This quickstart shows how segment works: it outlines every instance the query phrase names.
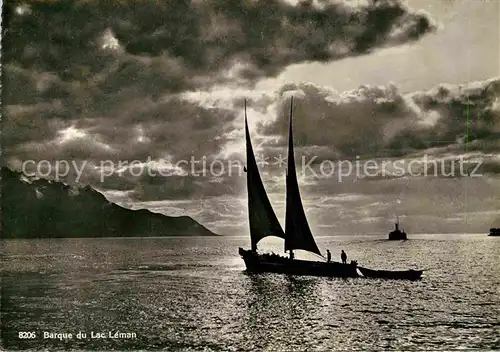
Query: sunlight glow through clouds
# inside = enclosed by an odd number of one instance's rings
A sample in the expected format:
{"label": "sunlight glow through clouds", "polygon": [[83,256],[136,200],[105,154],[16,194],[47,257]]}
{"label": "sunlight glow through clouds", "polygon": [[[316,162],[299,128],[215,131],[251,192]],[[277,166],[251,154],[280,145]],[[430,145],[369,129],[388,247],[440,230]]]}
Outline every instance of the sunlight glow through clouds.
{"label": "sunlight glow through clouds", "polygon": [[120,51],[123,49],[122,48],[118,40],[115,36],[113,32],[110,28],[109,28],[104,31],[104,32],[100,40],[100,45],[101,49],[106,50],[116,51]]}
{"label": "sunlight glow through clouds", "polygon": [[60,143],[64,143],[75,139],[86,137],[87,135],[88,134],[83,131],[78,129],[73,126],[67,128],[60,131],[59,130],[60,137],[59,141]]}
{"label": "sunlight glow through clouds", "polygon": [[146,143],[150,142],[150,138],[149,138],[144,134],[144,130],[142,126],[140,125],[136,127],[137,132],[137,136],[136,141],[139,143]]}
{"label": "sunlight glow through clouds", "polygon": [[76,129],[74,125],[69,127],[58,132],[59,136],[54,142],[59,145],[62,145],[77,141],[81,141],[82,143],[89,144],[93,145],[104,150],[111,151],[115,149],[107,144],[101,141],[95,136],[88,133],[80,129]]}
{"label": "sunlight glow through clouds", "polygon": [[16,14],[21,16],[26,15],[30,15],[32,12],[30,6],[26,4],[22,4],[18,6],[15,9]]}

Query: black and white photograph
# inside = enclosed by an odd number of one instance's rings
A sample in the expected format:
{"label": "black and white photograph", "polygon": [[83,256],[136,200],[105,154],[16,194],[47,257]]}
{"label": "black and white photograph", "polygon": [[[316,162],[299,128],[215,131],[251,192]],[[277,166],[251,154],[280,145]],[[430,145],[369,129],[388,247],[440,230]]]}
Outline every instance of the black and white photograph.
{"label": "black and white photograph", "polygon": [[1,70],[0,351],[292,351],[491,351],[500,349],[500,0],[4,0],[1,6]]}

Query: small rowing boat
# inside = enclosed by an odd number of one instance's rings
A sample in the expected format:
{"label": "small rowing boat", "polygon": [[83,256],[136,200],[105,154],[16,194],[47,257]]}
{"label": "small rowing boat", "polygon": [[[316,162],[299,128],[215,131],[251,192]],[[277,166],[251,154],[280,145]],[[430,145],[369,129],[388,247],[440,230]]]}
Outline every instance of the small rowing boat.
{"label": "small rowing boat", "polygon": [[414,269],[399,271],[377,270],[369,269],[361,267],[358,267],[358,269],[364,277],[369,278],[391,279],[408,280],[420,280],[423,272],[423,270],[412,270]]}

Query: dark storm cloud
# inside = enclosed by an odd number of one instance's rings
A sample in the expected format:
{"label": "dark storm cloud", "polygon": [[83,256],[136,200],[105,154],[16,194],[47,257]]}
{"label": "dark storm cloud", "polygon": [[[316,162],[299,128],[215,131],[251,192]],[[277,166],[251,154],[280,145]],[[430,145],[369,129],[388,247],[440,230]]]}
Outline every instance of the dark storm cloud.
{"label": "dark storm cloud", "polygon": [[326,61],[361,54],[377,48],[415,40],[434,28],[426,14],[411,12],[398,1],[371,1],[354,6],[347,2],[300,2],[294,5],[285,1],[229,1],[225,0],[191,1],[180,0],[135,2],[51,1],[13,1],[4,4],[3,21],[3,97],[4,109],[3,134],[6,157],[18,165],[21,160],[47,160],[72,159],[80,162],[89,161],[96,165],[103,160],[146,160],[170,156],[177,160],[193,156],[218,154],[224,145],[236,113],[230,109],[202,107],[175,97],[174,93],[206,87],[222,82],[255,82],[259,78],[276,75],[290,64],[308,61]]}
{"label": "dark storm cloud", "polygon": [[3,139],[11,143],[6,147],[6,156],[21,159],[44,160],[72,159],[81,160],[90,160],[97,163],[106,160],[115,162],[164,158],[170,156],[177,160],[189,160],[191,156],[198,159],[205,155],[214,155],[220,152],[226,141],[225,135],[235,117],[235,112],[218,108],[207,108],[176,98],[170,98],[160,102],[135,102],[127,106],[128,112],[116,117],[83,118],[73,122],[46,116],[63,108],[58,104],[39,104],[33,107],[10,106],[6,108],[11,117],[4,122],[4,131],[9,132]]}
{"label": "dark storm cloud", "polygon": [[393,84],[385,87],[364,86],[352,91],[340,94],[331,89],[309,84],[288,84],[280,90],[277,99],[276,120],[261,126],[261,132],[267,135],[281,135],[280,145],[285,145],[290,101],[290,96],[294,95],[294,138],[297,145],[312,150],[320,151],[321,159],[329,157],[380,156],[405,156],[435,148],[439,148],[441,152],[453,153],[469,151],[496,152],[500,151],[500,78],[456,86],[441,86],[427,91],[401,95]]}
{"label": "dark storm cloud", "polygon": [[[305,156],[306,162],[316,156],[318,164],[323,160],[354,159],[354,155],[365,155],[362,159],[371,158],[400,157],[410,160],[424,153],[442,155],[438,168],[438,176],[448,178],[452,160],[459,174],[458,156],[468,151],[475,153],[464,158],[465,162],[481,159],[483,163],[477,172],[484,174],[498,174],[498,158],[493,155],[500,150],[496,136],[500,127],[498,78],[486,81],[447,87],[445,95],[443,86],[423,92],[401,94],[393,84],[385,87],[364,86],[349,92],[339,93],[332,89],[309,84],[290,84],[281,88],[274,97],[264,93],[261,99],[254,97],[250,104],[274,118],[262,123],[252,135],[255,144],[262,140],[256,133],[259,129],[268,137],[278,136],[277,143],[271,139],[263,145],[263,150],[270,163],[280,154],[286,155],[285,147],[290,95],[295,96],[294,113],[295,139],[297,156]],[[238,111],[232,112],[240,104],[239,97],[228,96],[225,100],[205,101],[206,97],[199,95],[201,105],[219,104],[228,108],[200,108],[195,99],[190,102],[172,99],[144,108],[145,114],[131,114],[130,121],[144,124],[149,143],[142,149],[135,145],[128,148],[123,147],[131,138],[124,130],[116,135],[125,137],[115,144],[131,152],[130,157],[147,151],[149,144],[158,150],[175,151],[174,156],[196,155],[190,147],[202,144],[198,152],[210,151],[208,156],[212,158],[228,142],[234,142],[236,126],[231,123]],[[225,173],[221,178],[181,176],[159,178],[151,180],[124,175],[127,184],[133,183],[131,198],[144,200],[237,194],[241,188],[239,177],[228,177]],[[269,164],[262,171],[270,190],[282,188],[282,178],[278,167]],[[185,135],[179,122],[184,120],[187,116],[191,116],[189,128],[195,138],[175,139],[176,134]],[[92,133],[102,136],[113,135],[112,125],[98,122]],[[461,120],[469,114],[469,146],[465,147],[466,120]],[[218,117],[226,122],[224,130],[215,128]],[[102,186],[111,189],[118,185],[105,182]],[[475,164],[470,163],[463,170],[473,171]],[[427,173],[433,176],[434,171],[432,164],[428,167]],[[178,141],[178,145],[168,146],[171,139]],[[171,111],[172,115],[161,117],[163,111]],[[462,128],[456,128],[456,123],[462,123]],[[476,130],[488,131],[478,135]],[[220,139],[215,136],[233,136]],[[389,179],[386,174],[379,180]],[[483,153],[493,152],[489,157]],[[160,143],[166,143],[163,150]]]}
{"label": "dark storm cloud", "polygon": [[339,93],[332,89],[309,84],[290,84],[283,87],[280,91],[276,114],[277,120],[260,128],[265,135],[282,135],[281,144],[284,144],[288,123],[288,114],[290,107],[290,96],[294,95],[294,141],[298,147],[313,147],[327,158],[328,154],[322,147],[330,148],[330,155],[345,156],[368,155],[375,156],[384,152],[385,144],[398,130],[403,129],[408,125],[410,120],[416,118],[414,112],[409,108],[404,96],[399,93],[393,84],[386,87],[364,86],[349,92]]}
{"label": "dark storm cloud", "polygon": [[[57,117],[46,118],[47,114],[53,113],[62,108],[61,104],[48,104],[40,103],[31,107],[21,106],[8,106],[7,110],[12,117],[4,122],[4,130],[10,132],[8,137],[11,144],[7,149],[5,154],[12,167],[21,170],[23,160],[50,162],[52,172],[49,178],[55,176],[57,162],[70,162],[69,172],[62,177],[63,181],[71,183],[75,181],[86,184],[90,184],[99,189],[129,191],[130,198],[143,200],[209,196],[233,193],[240,189],[229,178],[223,182],[209,175],[196,178],[185,175],[162,176],[153,170],[154,176],[149,176],[148,171],[155,162],[167,162],[174,164],[180,161],[196,160],[196,171],[201,172],[203,168],[201,161],[204,156],[209,166],[215,155],[219,154],[227,141],[226,132],[233,129],[232,123],[236,115],[234,111],[213,107],[204,107],[195,102],[189,102],[173,96],[159,101],[146,100],[128,102],[121,116],[84,118],[74,121],[68,121]],[[142,163],[144,170],[138,173],[129,166],[133,161]],[[190,165],[184,163],[174,171],[190,171]],[[102,165],[111,167],[113,172],[108,172]],[[33,167],[26,170],[31,173],[35,171]],[[45,166],[41,171],[47,171]],[[67,166],[63,166],[64,173]]]}
{"label": "dark storm cloud", "polygon": [[407,131],[403,131],[391,141],[390,147],[396,149],[408,149],[419,150],[436,147],[446,147],[452,145],[465,149],[465,144],[469,144],[467,149],[488,152],[500,150],[499,139],[500,141],[500,77],[486,81],[457,86],[442,85],[427,92],[418,92],[410,95],[411,100],[417,105],[420,115],[426,115],[430,118],[435,117],[435,121]]}
{"label": "dark storm cloud", "polygon": [[[241,67],[227,77],[254,78],[276,75],[288,65],[307,61],[326,61],[364,53],[376,48],[415,40],[434,28],[429,18],[424,14],[411,12],[397,0],[367,1],[365,5],[352,6],[342,2],[321,2],[321,7],[312,1],[301,1],[296,6],[282,0],[251,1],[246,0],[234,1],[223,0],[193,1],[180,0],[135,2],[131,1],[115,2],[65,1],[10,1],[4,7],[4,61],[12,66],[6,70],[7,103],[14,103],[18,97],[12,77],[20,70],[29,70],[34,77],[38,73],[51,72],[55,79],[66,83],[77,82],[94,93],[94,102],[112,93],[116,98],[139,91],[155,95],[163,91],[178,91],[207,84],[212,80],[220,80],[220,75],[238,63]],[[25,77],[26,82],[17,83],[24,90],[31,91],[30,98],[63,97],[69,88],[60,88],[61,92],[42,93],[39,88],[33,89],[33,78]]]}
{"label": "dark storm cloud", "polygon": [[4,107],[3,113],[10,118],[3,120],[2,130],[3,140],[6,146],[15,146],[26,141],[37,142],[48,142],[56,138],[58,131],[68,126],[69,122],[65,120],[67,112],[60,101],[54,101],[50,102],[29,105],[13,105]]}

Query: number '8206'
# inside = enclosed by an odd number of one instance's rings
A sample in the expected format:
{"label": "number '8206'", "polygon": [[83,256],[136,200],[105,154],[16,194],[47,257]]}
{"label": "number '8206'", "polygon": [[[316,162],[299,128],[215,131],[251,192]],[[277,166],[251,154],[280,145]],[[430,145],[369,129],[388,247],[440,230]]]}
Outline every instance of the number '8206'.
{"label": "number '8206'", "polygon": [[18,334],[18,338],[23,339],[32,339],[36,338],[36,333],[34,332],[19,332]]}

